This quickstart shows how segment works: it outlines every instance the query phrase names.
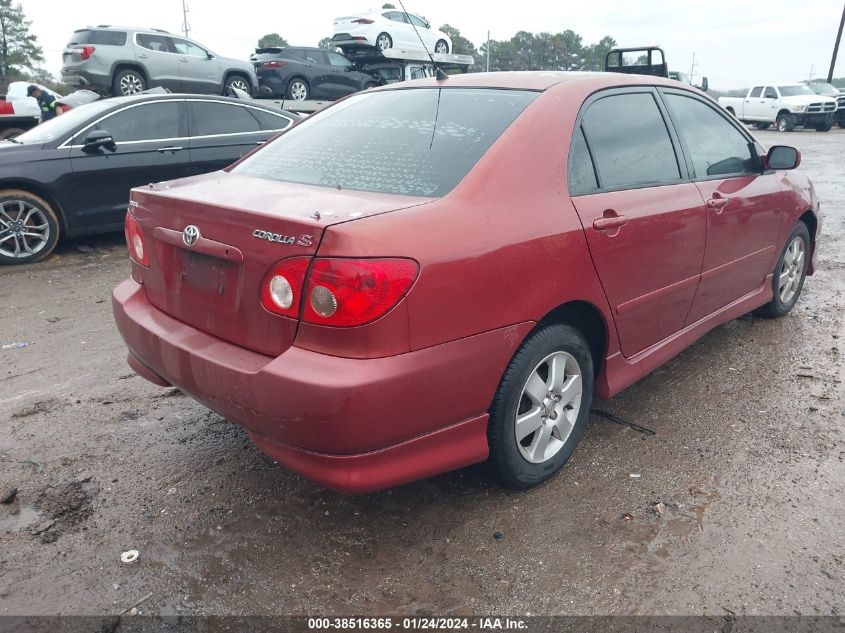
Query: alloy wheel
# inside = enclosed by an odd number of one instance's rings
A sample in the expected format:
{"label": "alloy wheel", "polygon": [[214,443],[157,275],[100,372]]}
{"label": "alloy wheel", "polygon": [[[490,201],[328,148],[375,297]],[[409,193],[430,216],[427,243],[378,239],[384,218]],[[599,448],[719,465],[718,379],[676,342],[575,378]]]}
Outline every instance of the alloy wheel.
{"label": "alloy wheel", "polygon": [[436,45],[435,52],[437,53],[444,54],[448,53],[448,46],[446,42],[442,41],[441,41]]}
{"label": "alloy wheel", "polygon": [[543,463],[551,459],[562,449],[573,430],[580,410],[583,390],[581,369],[575,358],[567,352],[559,351],[551,354],[542,360],[531,373],[523,388],[515,419],[515,437],[520,453],[525,460],[536,464]]}
{"label": "alloy wheel", "polygon": [[236,89],[246,92],[249,92],[249,87],[246,81],[242,79],[235,79],[229,82],[229,86]]}
{"label": "alloy wheel", "polygon": [[778,288],[780,301],[784,304],[790,303],[800,287],[804,271],[805,246],[804,241],[800,236],[796,236],[790,244],[784,255],[779,275]]}
{"label": "alloy wheel", "polygon": [[388,34],[383,34],[378,37],[377,43],[377,47],[381,50],[385,50],[391,47],[392,43],[390,38]]}
{"label": "alloy wheel", "polygon": [[120,78],[119,84],[121,93],[124,95],[132,95],[141,93],[143,90],[143,84],[141,80],[137,75],[131,74],[127,74]]}
{"label": "alloy wheel", "polygon": [[30,257],[41,251],[47,244],[50,238],[50,229],[47,215],[39,208],[24,200],[7,200],[0,203],[0,254],[12,258],[21,258]]}
{"label": "alloy wheel", "polygon": [[290,90],[292,99],[300,101],[305,100],[307,96],[307,87],[304,83],[300,81],[295,81],[291,86]]}

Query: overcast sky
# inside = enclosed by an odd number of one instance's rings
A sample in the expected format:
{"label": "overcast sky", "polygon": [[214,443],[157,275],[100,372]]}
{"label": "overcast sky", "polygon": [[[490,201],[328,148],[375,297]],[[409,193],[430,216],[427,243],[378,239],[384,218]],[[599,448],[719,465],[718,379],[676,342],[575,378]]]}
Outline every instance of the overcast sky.
{"label": "overcast sky", "polygon": [[[518,30],[555,32],[570,29],[582,35],[586,45],[610,34],[623,46],[658,44],[665,49],[671,69],[689,72],[695,52],[695,76],[708,75],[712,87],[719,89],[740,88],[759,81],[792,81],[815,76],[826,76],[844,0],[715,0],[708,2],[667,2],[660,0],[605,0],[589,2],[526,0],[519,2],[456,2],[452,0],[406,0],[406,10],[426,16],[436,26],[449,22],[480,47],[490,29],[492,39],[508,39]],[[260,35],[277,31],[293,45],[315,45],[323,37],[332,35],[332,18],[382,6],[380,2],[331,0],[274,2],[255,0],[188,0],[191,37],[221,55],[247,59]],[[57,74],[61,66],[61,51],[73,30],[89,25],[108,24],[156,27],[179,33],[182,25],[182,0],[76,0],[20,0],[44,51],[48,70]],[[844,49],[834,76],[845,75]]]}

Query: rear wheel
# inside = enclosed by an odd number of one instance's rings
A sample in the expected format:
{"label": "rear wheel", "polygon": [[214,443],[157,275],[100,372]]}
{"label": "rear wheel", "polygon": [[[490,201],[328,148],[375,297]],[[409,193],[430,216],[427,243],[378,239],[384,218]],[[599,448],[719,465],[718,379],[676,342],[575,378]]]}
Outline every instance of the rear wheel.
{"label": "rear wheel", "polygon": [[287,90],[287,98],[297,101],[303,101],[308,99],[310,95],[310,91],[307,82],[301,78],[294,78],[289,82]]}
{"label": "rear wheel", "polygon": [[383,32],[378,35],[376,42],[376,47],[380,50],[385,50],[393,47],[393,43],[392,38],[387,32]]}
{"label": "rear wheel", "polygon": [[25,191],[17,190],[0,190],[0,264],[25,264],[37,262],[48,256],[54,249],[59,239],[60,227],[57,216],[49,204],[39,197]]}
{"label": "rear wheel", "polygon": [[119,72],[115,75],[113,83],[113,94],[116,96],[127,96],[141,93],[147,89],[146,80],[140,72],[133,69],[127,69]]}
{"label": "rear wheel", "polygon": [[231,89],[237,89],[249,94],[251,93],[250,85],[247,79],[239,75],[229,76],[225,83],[223,94],[226,95],[234,94]]}
{"label": "rear wheel", "polygon": [[784,315],[792,309],[801,293],[807,272],[811,250],[811,243],[808,227],[802,222],[798,222],[787,240],[783,251],[775,267],[773,277],[773,297],[771,301],[757,310],[757,314],[771,318],[776,318]]}
{"label": "rear wheel", "polygon": [[488,433],[490,452],[489,464],[498,480],[508,487],[523,489],[539,484],[557,472],[571,456],[586,426],[593,390],[593,365],[589,346],[581,333],[570,325],[556,324],[542,328],[526,339],[507,367],[491,406]]}
{"label": "rear wheel", "polygon": [[755,123],[755,127],[759,130],[768,130],[771,124],[769,123],[765,123],[761,122],[759,123]]}
{"label": "rear wheel", "polygon": [[777,127],[778,131],[783,132],[792,132],[795,126],[794,119],[791,114],[785,113],[781,113],[777,118]]}
{"label": "rear wheel", "polygon": [[449,53],[449,48],[448,44],[445,40],[441,39],[436,42],[435,47],[435,53],[445,54]]}

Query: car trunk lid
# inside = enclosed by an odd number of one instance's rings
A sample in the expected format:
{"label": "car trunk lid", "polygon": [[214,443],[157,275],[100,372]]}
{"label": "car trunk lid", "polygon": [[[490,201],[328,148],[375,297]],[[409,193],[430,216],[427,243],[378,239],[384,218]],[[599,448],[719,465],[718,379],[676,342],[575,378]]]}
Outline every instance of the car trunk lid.
{"label": "car trunk lid", "polygon": [[[278,182],[219,172],[211,174],[135,189],[130,203],[150,255],[150,267],[141,274],[148,300],[161,311],[203,331],[253,351],[277,356],[291,345],[296,334],[298,320],[272,314],[261,305],[260,291],[264,278],[275,263],[291,257],[315,255],[325,228],[330,225],[429,202],[426,198],[346,191],[329,188]],[[199,235],[186,231],[186,227],[195,227]]]}

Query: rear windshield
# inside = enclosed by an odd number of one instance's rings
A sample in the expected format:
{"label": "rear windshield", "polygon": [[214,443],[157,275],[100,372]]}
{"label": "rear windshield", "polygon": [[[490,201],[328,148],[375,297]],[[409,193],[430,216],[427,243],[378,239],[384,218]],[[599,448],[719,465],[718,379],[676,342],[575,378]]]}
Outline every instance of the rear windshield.
{"label": "rear windshield", "polygon": [[233,168],[232,173],[280,181],[374,192],[422,196],[443,196],[453,189],[514,120],[537,96],[536,92],[509,90],[449,88],[418,88],[359,94],[304,121]]}
{"label": "rear windshield", "polygon": [[69,44],[75,44],[108,45],[121,46],[125,45],[127,37],[127,33],[122,31],[90,30],[75,31],[70,40]]}

